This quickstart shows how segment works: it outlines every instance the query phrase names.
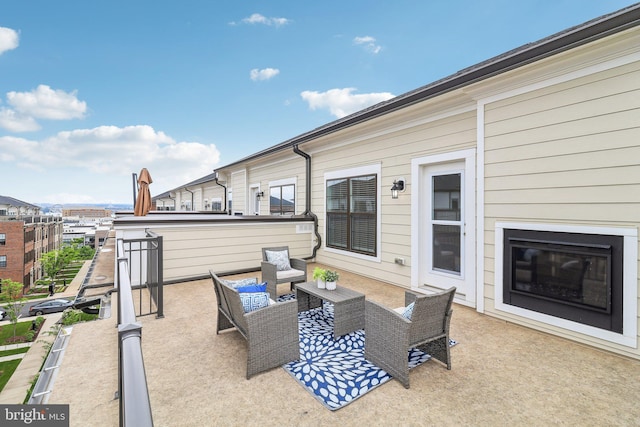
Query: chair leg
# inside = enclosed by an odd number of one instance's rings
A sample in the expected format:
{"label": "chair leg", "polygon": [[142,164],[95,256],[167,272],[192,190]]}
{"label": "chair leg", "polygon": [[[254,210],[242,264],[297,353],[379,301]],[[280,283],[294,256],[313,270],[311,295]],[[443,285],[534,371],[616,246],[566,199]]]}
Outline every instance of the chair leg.
{"label": "chair leg", "polygon": [[449,371],[451,369],[451,365],[450,350],[449,341],[448,337],[443,337],[418,347],[419,349],[432,356],[432,358],[444,363]]}

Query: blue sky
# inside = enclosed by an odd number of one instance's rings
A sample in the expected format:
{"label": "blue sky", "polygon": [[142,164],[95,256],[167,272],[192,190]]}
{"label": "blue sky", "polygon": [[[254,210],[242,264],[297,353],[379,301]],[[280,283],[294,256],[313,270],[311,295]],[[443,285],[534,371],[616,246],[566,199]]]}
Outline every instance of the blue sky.
{"label": "blue sky", "polygon": [[508,50],[633,4],[634,1],[600,0],[401,0],[387,1],[329,0],[323,2],[289,1],[188,0],[174,1],[126,0],[94,1],[6,0],[0,10],[0,194],[33,203],[133,203],[131,174],[146,166],[154,181],[150,188],[153,196],[212,172],[215,167],[224,165],[361,109],[432,82]]}

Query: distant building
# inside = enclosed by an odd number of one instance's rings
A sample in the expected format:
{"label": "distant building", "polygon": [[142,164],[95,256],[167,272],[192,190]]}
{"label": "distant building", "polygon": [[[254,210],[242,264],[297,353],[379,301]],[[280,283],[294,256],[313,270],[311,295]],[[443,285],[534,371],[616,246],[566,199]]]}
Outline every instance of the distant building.
{"label": "distant building", "polygon": [[76,207],[72,208],[63,208],[62,212],[62,216],[66,218],[75,218],[81,221],[84,220],[88,220],[92,222],[104,218],[111,217],[113,211],[106,209],[102,208],[88,207]]}
{"label": "distant building", "polygon": [[20,200],[5,196],[0,196],[0,279],[9,279],[23,284],[25,288],[32,286],[35,281],[40,279],[44,276],[39,260],[44,253],[61,248],[62,242],[62,218],[58,217],[41,215],[40,207]]}
{"label": "distant building", "polygon": [[91,224],[85,224],[69,223],[65,221],[63,229],[63,243],[68,244],[77,239],[82,239],[84,245],[94,247],[92,248],[97,249],[102,246],[111,228],[111,222],[105,221],[97,221]]}

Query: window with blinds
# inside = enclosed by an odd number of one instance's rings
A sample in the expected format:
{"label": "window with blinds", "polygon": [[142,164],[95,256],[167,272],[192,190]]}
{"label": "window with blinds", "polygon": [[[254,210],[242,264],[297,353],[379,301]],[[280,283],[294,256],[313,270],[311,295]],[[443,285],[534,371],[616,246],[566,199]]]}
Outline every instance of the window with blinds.
{"label": "window with blinds", "polygon": [[326,232],[327,246],[348,251],[375,256],[376,252],[377,218],[377,175],[364,175],[360,176],[331,179],[326,181],[326,199],[327,213]]}

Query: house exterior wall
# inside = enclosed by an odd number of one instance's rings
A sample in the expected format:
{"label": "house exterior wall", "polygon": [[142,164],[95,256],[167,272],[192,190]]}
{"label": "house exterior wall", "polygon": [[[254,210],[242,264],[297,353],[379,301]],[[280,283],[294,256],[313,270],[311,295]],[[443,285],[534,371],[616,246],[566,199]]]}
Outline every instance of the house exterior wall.
{"label": "house exterior wall", "polygon": [[[476,127],[475,111],[451,112],[449,116],[438,119],[431,104],[413,108],[409,115],[421,118],[409,127],[400,115],[385,118],[383,127],[377,124],[369,130],[367,124],[351,129],[343,134],[337,133],[319,142],[328,147],[314,152],[313,159],[312,211],[318,215],[320,232],[324,245],[316,258],[319,262],[339,267],[365,276],[372,277],[406,288],[411,288],[411,266],[414,261],[411,257],[411,194],[412,190],[411,173],[411,162],[413,158],[441,152],[475,147]],[[381,251],[377,259],[356,256],[326,249],[325,173],[379,164],[380,172],[378,187],[381,213],[380,236]],[[407,188],[398,199],[392,199],[390,190],[396,177],[405,177]],[[403,258],[406,265],[399,265],[394,262],[395,258]]]}
{"label": "house exterior wall", "polygon": [[614,66],[542,88],[510,96],[484,104],[484,268],[484,308],[488,314],[564,336],[631,357],[640,358],[639,348],[621,345],[551,325],[520,318],[496,308],[494,298],[496,293],[495,244],[496,222],[507,222],[598,227],[637,231],[640,224],[640,143],[640,64],[637,60],[618,66]]}
{"label": "house exterior wall", "polygon": [[246,194],[248,190],[247,171],[244,169],[240,169],[230,172],[230,179],[227,190],[231,192],[232,207],[230,212],[233,214],[245,214],[248,209]]}
{"label": "house exterior wall", "polygon": [[249,166],[247,182],[249,186],[258,185],[264,196],[260,202],[260,215],[270,215],[270,189],[272,185],[294,184],[295,188],[295,214],[300,214],[305,211],[306,179],[305,160],[304,158],[289,151],[283,155],[266,164],[261,164],[253,166]]}
{"label": "house exterior wall", "polygon": [[[614,35],[550,56],[403,108],[307,141],[299,148],[312,156],[311,209],[317,216],[322,245],[316,256],[316,261],[408,288],[415,282],[410,266],[420,261],[412,258],[412,235],[420,231],[412,228],[412,190],[417,187],[412,180],[412,160],[463,151],[476,151],[477,169],[475,214],[477,310],[496,317],[639,359],[638,338],[639,253],[638,230],[640,223],[640,31],[638,26]],[[554,227],[576,227],[618,230],[625,235],[625,247],[634,259],[625,260],[625,326],[631,318],[633,338],[618,341],[562,327],[559,323],[541,321],[511,314],[497,308],[495,298],[499,278],[496,269],[496,232],[498,223],[544,224]],[[326,175],[366,167],[378,171],[379,226],[380,250],[376,257],[355,256],[326,248]],[[282,179],[293,172],[276,166],[291,153],[281,152],[250,161],[248,182],[257,182],[258,170],[269,171],[270,179]],[[391,199],[390,189],[395,177],[406,178],[407,190],[397,199]],[[406,260],[404,267],[393,262],[396,256]],[[234,185],[234,198],[241,184],[238,180]],[[300,177],[305,171],[294,172]]]}

